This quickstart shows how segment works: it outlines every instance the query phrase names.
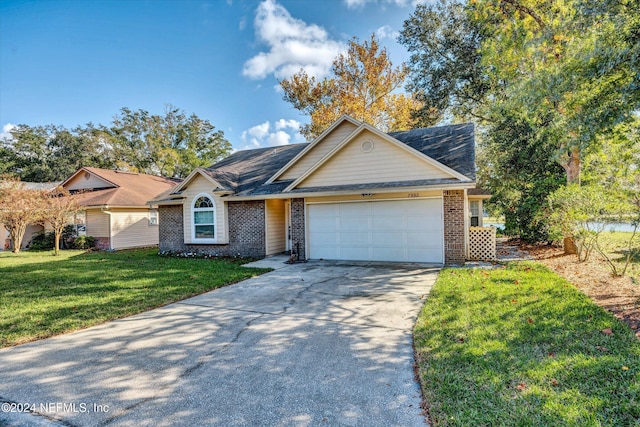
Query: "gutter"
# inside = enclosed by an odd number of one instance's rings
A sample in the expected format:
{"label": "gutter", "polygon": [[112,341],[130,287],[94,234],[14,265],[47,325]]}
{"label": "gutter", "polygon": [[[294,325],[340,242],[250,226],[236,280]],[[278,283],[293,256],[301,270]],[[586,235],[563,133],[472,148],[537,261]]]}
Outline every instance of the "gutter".
{"label": "gutter", "polygon": [[[429,186],[392,187],[386,188],[370,188],[358,190],[345,190],[327,191],[305,192],[286,192],[270,194],[239,196],[231,196],[225,197],[221,200],[232,201],[240,201],[274,199],[282,199],[301,198],[333,196],[359,194],[363,192],[372,193],[389,193],[442,190],[462,190],[470,188],[475,188],[476,182],[470,182],[468,183],[460,183],[444,184]],[[158,203],[161,204],[173,204],[171,203]]]}

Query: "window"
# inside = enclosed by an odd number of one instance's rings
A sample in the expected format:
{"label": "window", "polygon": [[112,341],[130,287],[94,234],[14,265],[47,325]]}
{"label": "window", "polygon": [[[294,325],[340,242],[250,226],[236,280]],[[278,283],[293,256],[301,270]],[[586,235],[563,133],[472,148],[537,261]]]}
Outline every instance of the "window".
{"label": "window", "polygon": [[470,212],[470,225],[473,226],[479,226],[479,201],[471,201],[469,202]]}
{"label": "window", "polygon": [[158,211],[155,209],[151,209],[149,212],[149,226],[158,225]]}
{"label": "window", "polygon": [[193,215],[193,236],[194,240],[213,241],[215,238],[215,205],[212,199],[206,195],[196,196],[192,209]]}

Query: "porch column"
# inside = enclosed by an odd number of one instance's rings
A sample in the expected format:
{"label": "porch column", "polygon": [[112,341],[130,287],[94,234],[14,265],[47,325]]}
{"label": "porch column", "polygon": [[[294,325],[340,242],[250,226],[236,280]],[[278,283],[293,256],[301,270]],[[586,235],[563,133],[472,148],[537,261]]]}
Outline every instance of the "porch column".
{"label": "porch column", "polygon": [[291,247],[292,251],[299,251],[299,260],[306,260],[306,252],[305,248],[306,246],[305,223],[305,207],[303,198],[298,198],[294,199],[291,199]]}
{"label": "porch column", "polygon": [[445,259],[445,264],[464,264],[465,260],[465,236],[466,230],[465,226],[464,203],[464,190],[444,190],[443,195],[444,233]]}

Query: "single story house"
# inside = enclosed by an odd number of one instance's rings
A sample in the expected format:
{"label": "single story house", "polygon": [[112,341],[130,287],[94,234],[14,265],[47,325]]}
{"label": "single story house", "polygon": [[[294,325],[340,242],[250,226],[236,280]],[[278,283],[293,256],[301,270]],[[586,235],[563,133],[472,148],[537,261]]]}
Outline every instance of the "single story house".
{"label": "single story house", "polygon": [[155,246],[159,243],[157,206],[147,204],[148,200],[175,187],[179,181],[173,179],[138,173],[87,167],[82,167],[61,184],[68,190],[84,209],[80,215],[76,215],[75,222],[82,234],[95,237],[98,249],[123,249],[137,247]]}
{"label": "single story house", "polygon": [[311,143],[239,151],[208,168],[197,168],[183,182],[148,202],[159,207],[160,251],[191,252],[221,256],[239,256],[262,257],[289,251],[298,259],[362,260],[433,263],[438,264],[463,263],[467,257],[470,225],[481,225],[482,200],[488,195],[470,193],[476,187],[475,174],[474,124],[461,124],[388,133],[344,115]]}

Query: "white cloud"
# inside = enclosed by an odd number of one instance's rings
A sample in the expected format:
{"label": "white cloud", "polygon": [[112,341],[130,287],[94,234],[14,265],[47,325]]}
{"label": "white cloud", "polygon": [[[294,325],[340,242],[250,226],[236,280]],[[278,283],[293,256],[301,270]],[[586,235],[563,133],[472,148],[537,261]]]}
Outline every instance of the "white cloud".
{"label": "white cloud", "polygon": [[0,139],[4,139],[7,138],[12,139],[12,136],[10,132],[18,126],[10,123],[6,123],[2,128],[2,132],[0,132]]}
{"label": "white cloud", "polygon": [[285,145],[298,142],[304,142],[304,138],[299,132],[302,123],[292,119],[279,119],[272,124],[268,121],[264,123],[254,126],[243,132],[241,136],[243,144],[245,144],[244,149],[256,148]]}
{"label": "white cloud", "polygon": [[301,128],[301,123],[293,119],[288,120],[284,119],[279,119],[279,120],[275,122],[275,129],[278,130],[289,128],[293,130],[297,131]]}
{"label": "white cloud", "polygon": [[288,11],[274,0],[265,0],[258,6],[254,23],[257,38],[269,47],[268,51],[259,53],[245,62],[243,69],[243,75],[253,79],[262,79],[271,74],[280,79],[292,76],[302,68],[311,76],[320,77],[327,75],[334,59],[344,48],[343,44],[330,38],[325,29],[315,24],[309,24],[299,19],[292,17]]}
{"label": "white cloud", "polygon": [[280,131],[276,131],[275,133],[270,134],[267,140],[267,142],[269,146],[273,146],[288,145],[290,142],[291,136],[285,132],[281,130]]}
{"label": "white cloud", "polygon": [[382,3],[382,5],[389,4],[394,5],[398,7],[405,7],[410,6],[414,7],[419,4],[430,3],[435,3],[435,0],[343,0],[344,4],[350,9],[357,9],[362,8],[368,3]]}
{"label": "white cloud", "polygon": [[381,40],[387,38],[394,39],[394,40],[398,38],[400,34],[399,32],[394,30],[391,26],[387,25],[381,27],[376,30],[376,36]]}

